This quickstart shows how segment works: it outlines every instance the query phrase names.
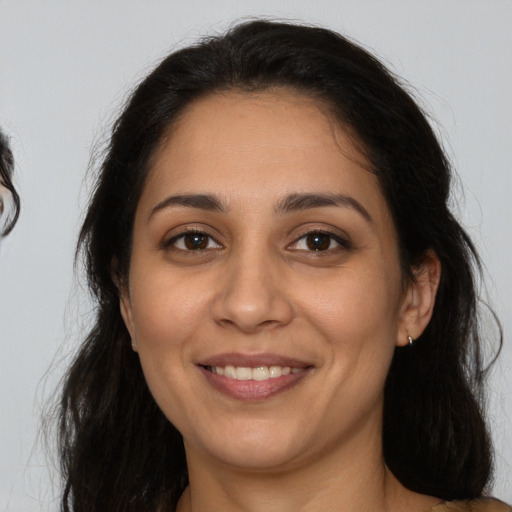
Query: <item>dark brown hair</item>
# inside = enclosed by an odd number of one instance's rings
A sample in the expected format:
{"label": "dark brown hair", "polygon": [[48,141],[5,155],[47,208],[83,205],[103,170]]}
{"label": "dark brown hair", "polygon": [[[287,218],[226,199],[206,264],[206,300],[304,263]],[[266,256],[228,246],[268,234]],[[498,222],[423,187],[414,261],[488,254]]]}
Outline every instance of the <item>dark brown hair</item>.
{"label": "dark brown hair", "polygon": [[447,499],[476,497],[483,492],[491,472],[491,449],[481,406],[482,370],[474,272],[480,272],[478,257],[469,238],[448,209],[451,169],[440,144],[423,112],[390,72],[368,52],[341,35],[325,29],[255,20],[235,27],[224,35],[202,40],[197,44],[171,54],[137,87],[114,126],[109,147],[101,167],[80,236],[78,250],[83,255],[90,289],[96,302],[96,321],[67,374],[61,399],[60,420],[61,463],[65,480],[62,511],[133,512],[172,510],[187,483],[187,471],[181,435],[159,410],[145,383],[137,355],[131,351],[129,336],[121,318],[116,280],[127,280],[134,216],[149,168],[150,159],[161,138],[187,105],[202,96],[220,91],[264,90],[270,87],[288,87],[326,102],[337,120],[355,135],[380,181],[398,232],[402,265],[406,278],[413,279],[411,269],[425,258],[426,251],[434,251],[442,263],[442,275],[432,320],[420,339],[411,347],[397,349],[386,385],[383,439],[386,463],[407,488]]}
{"label": "dark brown hair", "polygon": [[0,236],[6,236],[12,231],[18,219],[20,210],[20,199],[12,181],[12,177],[14,170],[14,159],[9,144],[7,136],[0,131],[0,184],[9,191],[9,203],[12,203],[12,207],[5,211],[4,197],[0,197]]}

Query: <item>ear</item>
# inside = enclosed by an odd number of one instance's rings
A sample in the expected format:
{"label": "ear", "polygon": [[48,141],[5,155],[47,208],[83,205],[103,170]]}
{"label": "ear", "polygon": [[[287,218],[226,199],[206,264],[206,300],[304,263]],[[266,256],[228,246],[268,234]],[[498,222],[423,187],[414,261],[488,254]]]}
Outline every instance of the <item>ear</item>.
{"label": "ear", "polygon": [[131,341],[131,346],[134,352],[138,352],[135,336],[135,331],[133,321],[132,311],[132,307],[129,293],[126,289],[126,291],[121,292],[119,297],[120,303],[120,311],[125,325],[130,335]]}
{"label": "ear", "polygon": [[136,345],[131,302],[129,287],[127,283],[119,277],[119,275],[114,269],[112,272],[112,278],[118,291],[120,307],[120,311],[122,318],[131,338],[131,345],[133,350],[137,353],[137,345]]}
{"label": "ear", "polygon": [[396,342],[398,346],[405,346],[409,341],[409,337],[416,339],[422,334],[431,319],[441,275],[441,264],[437,256],[433,250],[427,251],[421,264],[413,269],[413,279],[404,295],[403,301],[401,305],[400,323]]}

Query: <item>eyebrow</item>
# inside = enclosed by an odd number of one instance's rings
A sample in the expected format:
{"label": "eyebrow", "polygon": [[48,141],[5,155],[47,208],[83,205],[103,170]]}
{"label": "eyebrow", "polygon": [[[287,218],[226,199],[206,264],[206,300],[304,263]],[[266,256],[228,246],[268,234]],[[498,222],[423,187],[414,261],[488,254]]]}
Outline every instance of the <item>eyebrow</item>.
{"label": "eyebrow", "polygon": [[[357,212],[366,220],[371,223],[373,220],[369,213],[358,200],[352,197],[344,194],[295,193],[287,196],[280,200],[275,207],[276,213],[281,215],[297,211],[332,206],[338,206],[347,207]],[[217,196],[210,194],[182,194],[170,196],[160,202],[151,210],[148,220],[156,213],[168,207],[178,205],[213,212],[225,212],[229,209],[223,200]]]}
{"label": "eyebrow", "polygon": [[184,194],[182,195],[174,195],[168,197],[156,205],[151,211],[149,215],[149,218],[159,211],[171,206],[179,205],[207,211],[218,212],[224,212],[228,209],[221,199],[216,196],[209,194]]}
{"label": "eyebrow", "polygon": [[277,204],[275,209],[277,213],[282,214],[298,211],[329,206],[340,206],[347,207],[357,212],[366,220],[371,223],[373,220],[369,213],[358,200],[352,197],[344,194],[332,194],[302,193],[297,193],[285,197]]}

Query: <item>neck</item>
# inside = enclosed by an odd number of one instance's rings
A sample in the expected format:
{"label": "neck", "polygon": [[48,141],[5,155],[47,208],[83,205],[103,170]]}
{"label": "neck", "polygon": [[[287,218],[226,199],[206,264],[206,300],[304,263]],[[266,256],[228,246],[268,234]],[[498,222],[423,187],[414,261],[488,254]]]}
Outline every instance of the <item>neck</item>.
{"label": "neck", "polygon": [[333,450],[321,459],[299,465],[265,471],[261,470],[243,470],[214,462],[205,464],[205,456],[201,455],[199,464],[193,450],[187,450],[190,484],[179,503],[178,512],[241,512],[316,512],[320,510],[335,510],[339,512],[358,512],[362,511],[383,512],[393,511],[422,512],[439,503],[438,499],[413,493],[402,486],[386,467],[379,444],[378,448],[374,446],[356,447],[352,450]]}

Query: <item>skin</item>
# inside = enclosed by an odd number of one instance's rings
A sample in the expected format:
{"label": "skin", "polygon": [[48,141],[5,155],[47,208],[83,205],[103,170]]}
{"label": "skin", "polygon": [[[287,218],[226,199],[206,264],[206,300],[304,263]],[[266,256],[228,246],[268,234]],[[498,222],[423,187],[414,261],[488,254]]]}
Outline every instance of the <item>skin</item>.
{"label": "skin", "polygon": [[[381,438],[384,383],[395,347],[407,345],[409,335],[418,338],[430,319],[441,268],[435,255],[428,256],[414,283],[404,284],[394,224],[376,178],[346,132],[333,122],[323,105],[290,90],[278,90],[259,93],[227,93],[206,97],[190,105],[157,150],[136,214],[128,285],[121,292],[121,311],[151,391],[163,412],[183,435],[191,483],[179,503],[178,511],[271,511],[364,510],[423,511],[440,500],[407,491],[387,469],[383,460]],[[263,353],[292,358],[307,363],[299,379],[284,391],[256,401],[229,397],[212,386],[199,365],[207,359],[226,352],[251,356]],[[297,208],[289,198],[304,193],[343,195],[339,204]],[[207,193],[221,202],[223,209],[205,208],[205,204],[178,204],[168,197]],[[201,232],[202,249],[190,250],[190,229]],[[320,231],[321,251],[310,248]]]}

